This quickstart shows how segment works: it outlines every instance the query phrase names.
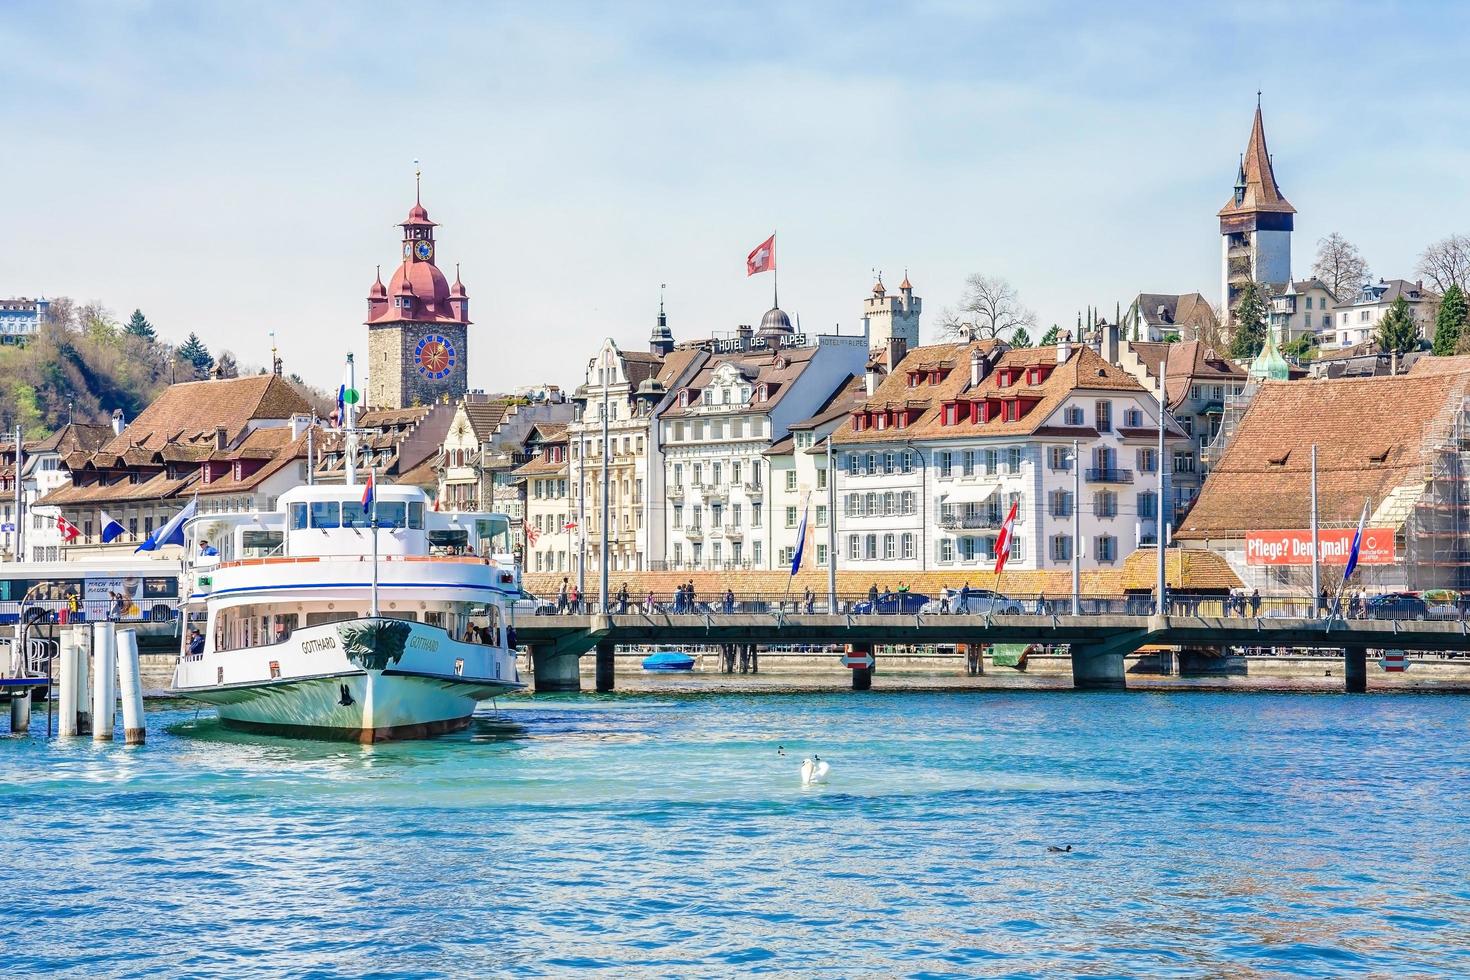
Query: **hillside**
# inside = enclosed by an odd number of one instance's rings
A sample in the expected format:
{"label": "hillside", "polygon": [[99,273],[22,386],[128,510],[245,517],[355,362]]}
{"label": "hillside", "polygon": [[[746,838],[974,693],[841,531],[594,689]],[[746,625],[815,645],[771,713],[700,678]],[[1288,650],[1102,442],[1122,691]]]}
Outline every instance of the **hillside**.
{"label": "hillside", "polygon": [[[63,296],[51,301],[50,319],[26,345],[0,346],[0,420],[6,432],[19,422],[28,438],[42,438],[69,421],[106,423],[117,408],[131,421],[171,383],[205,378],[218,368],[228,377],[238,373],[233,355],[222,350],[217,363],[195,336],[176,348],[157,339],[150,324],[137,312],[126,326],[97,304],[79,305]],[[325,396],[292,378],[305,397],[315,405],[328,404]]]}

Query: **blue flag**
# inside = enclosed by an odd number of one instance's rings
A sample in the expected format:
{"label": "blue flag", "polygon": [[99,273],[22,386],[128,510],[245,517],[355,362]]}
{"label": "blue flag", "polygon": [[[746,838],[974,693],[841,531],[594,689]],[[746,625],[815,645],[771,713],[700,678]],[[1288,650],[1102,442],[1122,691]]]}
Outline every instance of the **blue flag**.
{"label": "blue flag", "polygon": [[135,553],[143,551],[153,551],[163,546],[172,544],[182,546],[184,542],[183,524],[194,516],[197,509],[197,496],[189,502],[182,510],[135,549]]}
{"label": "blue flag", "polygon": [[794,554],[790,573],[793,577],[799,569],[803,558],[807,527],[808,509],[804,508],[801,522],[798,531],[798,542]]}
{"label": "blue flag", "polygon": [[104,510],[100,513],[101,523],[101,543],[110,543],[124,533],[124,526]]}
{"label": "blue flag", "polygon": [[1368,503],[1365,501],[1359,524],[1353,537],[1343,580],[1345,584],[1353,573],[1357,565],[1368,512]]}

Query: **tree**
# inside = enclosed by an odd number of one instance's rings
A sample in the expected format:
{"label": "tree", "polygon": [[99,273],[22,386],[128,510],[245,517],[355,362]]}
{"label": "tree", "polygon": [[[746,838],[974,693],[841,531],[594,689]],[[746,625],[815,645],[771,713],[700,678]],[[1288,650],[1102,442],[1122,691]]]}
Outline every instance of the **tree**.
{"label": "tree", "polygon": [[1462,293],[1470,289],[1470,236],[1452,235],[1428,246],[1420,256],[1416,270],[1421,277],[1432,282],[1441,294],[1447,293],[1451,286],[1458,286]]}
{"label": "tree", "polygon": [[195,333],[191,332],[184,343],[176,350],[179,357],[193,366],[197,376],[205,377],[214,366],[214,359],[203,342],[199,339]]}
{"label": "tree", "polygon": [[1311,360],[1315,352],[1315,339],[1313,334],[1309,332],[1304,332],[1294,340],[1283,345],[1281,350],[1284,355],[1300,362]]}
{"label": "tree", "polygon": [[1032,344],[1029,333],[1024,326],[1017,326],[1012,334],[1008,344],[1013,348],[1030,348]]}
{"label": "tree", "polygon": [[1253,357],[1262,349],[1266,334],[1266,310],[1260,287],[1255,282],[1248,282],[1243,289],[1240,300],[1234,312],[1235,322],[1228,352],[1231,357],[1241,361]]}
{"label": "tree", "polygon": [[1466,334],[1465,327],[1470,317],[1470,307],[1467,303],[1465,294],[1459,285],[1452,284],[1445,290],[1437,312],[1432,351],[1435,355],[1446,356],[1456,353],[1461,339]]}
{"label": "tree", "polygon": [[126,333],[149,340],[156,340],[156,331],[138,308],[136,309],[125,326]]}
{"label": "tree", "polygon": [[[234,354],[229,351],[222,351],[215,365],[215,375],[220,378],[237,378],[240,374]],[[261,374],[265,373],[262,367]]]}
{"label": "tree", "polygon": [[1041,347],[1055,346],[1058,342],[1060,334],[1059,325],[1053,324],[1042,336],[1039,343]]}
{"label": "tree", "polygon": [[1035,326],[1035,314],[1020,303],[1017,291],[1006,279],[976,273],[967,278],[965,292],[957,309],[944,311],[940,323],[941,336],[967,340],[1000,337],[1022,327]]}
{"label": "tree", "polygon": [[1162,342],[1166,344],[1176,344],[1181,342],[1182,340],[1180,333],[1171,331],[1163,336]]}
{"label": "tree", "polygon": [[1417,348],[1419,344],[1419,329],[1413,318],[1408,304],[1402,296],[1392,303],[1380,322],[1377,337],[1378,345],[1382,351],[1401,353]]}
{"label": "tree", "polygon": [[1368,264],[1356,247],[1336,231],[1325,238],[1319,239],[1316,258],[1312,267],[1313,276],[1324,283],[1339,303],[1346,303],[1356,296],[1361,285],[1369,279],[1371,275]]}

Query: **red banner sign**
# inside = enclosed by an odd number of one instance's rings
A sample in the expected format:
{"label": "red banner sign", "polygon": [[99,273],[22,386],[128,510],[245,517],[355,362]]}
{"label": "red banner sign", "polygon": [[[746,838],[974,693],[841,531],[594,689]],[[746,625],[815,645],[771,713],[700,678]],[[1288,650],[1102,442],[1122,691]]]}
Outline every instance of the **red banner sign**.
{"label": "red banner sign", "polygon": [[[1251,565],[1309,565],[1312,559],[1311,532],[1307,530],[1250,531],[1246,537],[1246,564]],[[1360,565],[1387,565],[1396,562],[1395,533],[1393,529],[1368,527],[1364,531],[1358,559]],[[1325,564],[1346,565],[1356,528],[1319,529],[1318,536],[1320,561]]]}

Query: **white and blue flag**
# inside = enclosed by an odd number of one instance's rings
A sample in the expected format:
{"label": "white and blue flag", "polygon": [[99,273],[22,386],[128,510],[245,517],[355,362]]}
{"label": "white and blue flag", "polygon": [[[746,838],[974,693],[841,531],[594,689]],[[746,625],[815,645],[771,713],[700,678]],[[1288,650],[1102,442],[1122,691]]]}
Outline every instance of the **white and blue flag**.
{"label": "white and blue flag", "polygon": [[143,551],[153,551],[163,546],[172,544],[182,546],[184,542],[183,524],[196,514],[197,508],[197,496],[189,502],[182,510],[135,549],[135,553]]}
{"label": "white and blue flag", "polygon": [[124,533],[124,526],[104,510],[100,512],[101,538],[102,543],[110,543]]}
{"label": "white and blue flag", "polygon": [[808,520],[809,498],[808,499],[808,506],[803,509],[803,513],[798,532],[798,542],[795,549],[790,573],[792,577],[798,572],[803,558]]}
{"label": "white and blue flag", "polygon": [[1344,574],[1344,584],[1348,581],[1357,566],[1368,512],[1368,503],[1365,501],[1360,520],[1353,538]]}

